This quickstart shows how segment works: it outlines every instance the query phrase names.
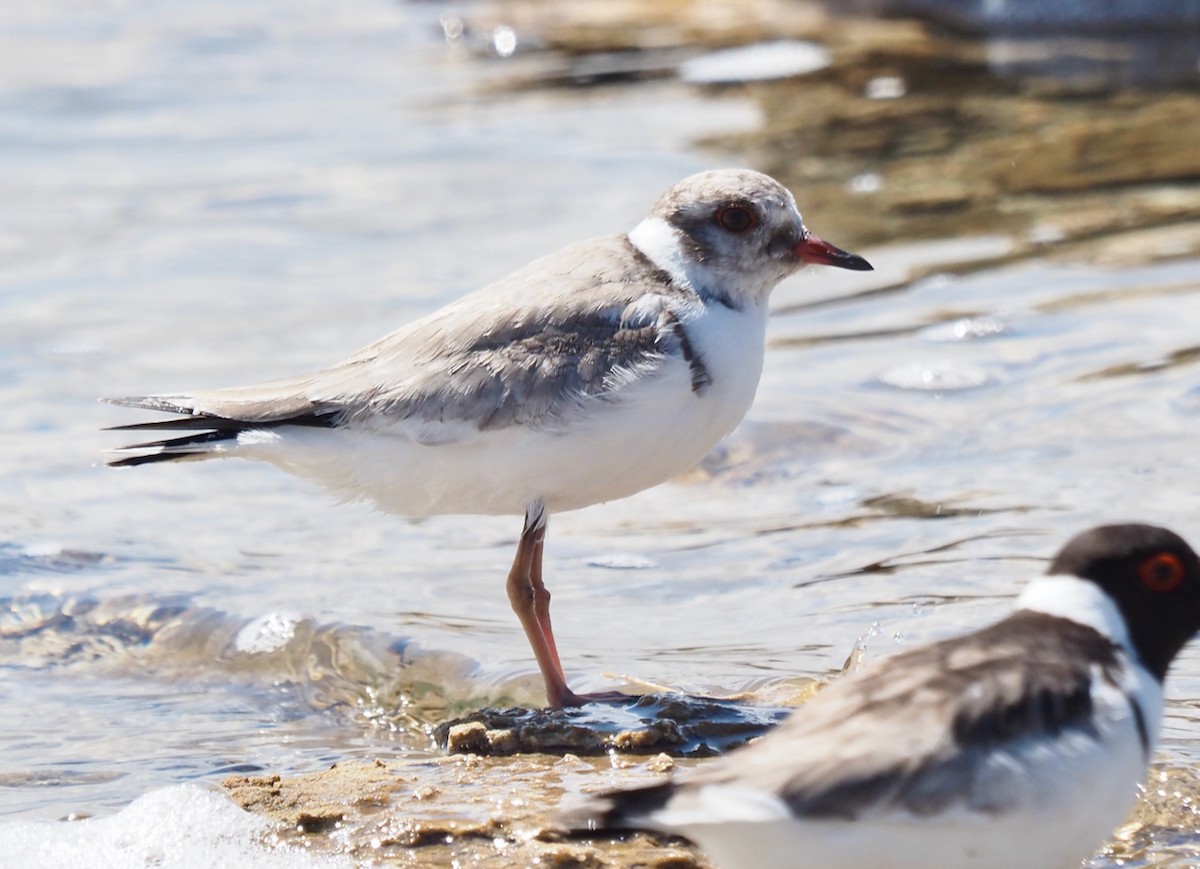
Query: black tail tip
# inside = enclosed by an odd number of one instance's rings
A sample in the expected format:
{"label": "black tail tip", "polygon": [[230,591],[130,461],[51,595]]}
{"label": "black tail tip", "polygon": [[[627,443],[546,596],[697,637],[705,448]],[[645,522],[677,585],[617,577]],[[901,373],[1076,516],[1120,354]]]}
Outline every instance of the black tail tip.
{"label": "black tail tip", "polygon": [[148,453],[111,459],[106,462],[106,466],[115,468],[126,467],[134,467],[147,464],[175,461],[205,455],[204,451],[191,451],[189,452],[164,452]]}

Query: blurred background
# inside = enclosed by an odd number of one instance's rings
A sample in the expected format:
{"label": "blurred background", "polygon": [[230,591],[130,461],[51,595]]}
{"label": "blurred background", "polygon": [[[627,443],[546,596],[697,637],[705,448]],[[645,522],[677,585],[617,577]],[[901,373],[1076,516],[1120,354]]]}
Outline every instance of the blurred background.
{"label": "blurred background", "polygon": [[[554,518],[546,559],[564,665],[579,690],[646,684],[787,703],[846,663],[976,627],[1004,613],[1026,579],[1072,534],[1102,520],[1160,521],[1200,544],[1200,381],[1200,5],[1191,0],[1091,3],[884,0],[825,5],[801,0],[595,0],[456,3],[420,0],[54,0],[0,6],[0,620],[1,839],[13,854],[76,841],[56,819],[92,815],[171,836],[190,824],[130,815],[129,802],[188,781],[217,785],[230,775],[299,774],[382,756],[438,790],[406,814],[439,836],[379,836],[379,820],[345,819],[343,839],[308,844],[344,855],[372,840],[377,859],[510,865],[538,854],[443,831],[548,810],[565,788],[615,781],[604,763],[566,773],[552,762],[521,761],[534,807],[511,804],[512,766],[458,778],[429,737],[437,722],[489,703],[540,703],[540,682],[502,588],[520,519],[445,517],[415,522],[342,504],[268,467],[218,462],[114,471],[102,459],[123,437],[100,429],[132,418],[96,398],[241,384],[325,366],[398,326],[572,240],[630,230],[664,189],[694,171],[737,164],[769,172],[791,187],[813,231],[872,260],[874,274],[803,272],[776,291],[764,383],[746,423],[693,474],[630,499]],[[1200,857],[1193,764],[1200,755],[1200,651],[1190,649],[1176,666],[1155,780],[1132,823],[1091,865],[1194,866]],[[196,820],[207,810],[177,794],[166,801]]]}

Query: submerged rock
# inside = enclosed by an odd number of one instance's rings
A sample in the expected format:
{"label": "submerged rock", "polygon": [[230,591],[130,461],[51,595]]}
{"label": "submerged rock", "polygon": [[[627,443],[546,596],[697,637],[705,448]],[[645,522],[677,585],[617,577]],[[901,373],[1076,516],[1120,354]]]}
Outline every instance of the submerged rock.
{"label": "submerged rock", "polygon": [[615,752],[638,754],[665,752],[678,756],[705,757],[728,750],[766,732],[790,713],[790,708],[749,705],[730,700],[694,697],[678,694],[631,695],[627,703],[595,703],[571,709],[487,709],[439,725],[434,732],[435,740],[450,752],[495,755],[530,753],[593,755]]}

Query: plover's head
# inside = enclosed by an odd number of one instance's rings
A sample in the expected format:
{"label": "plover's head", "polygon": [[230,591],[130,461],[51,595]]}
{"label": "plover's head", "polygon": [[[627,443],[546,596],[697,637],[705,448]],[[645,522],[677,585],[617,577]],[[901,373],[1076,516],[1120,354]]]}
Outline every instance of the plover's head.
{"label": "plover's head", "polygon": [[1124,619],[1132,643],[1145,667],[1162,679],[1175,656],[1200,629],[1200,558],[1182,538],[1167,529],[1144,524],[1123,524],[1096,527],[1077,535],[1056,556],[1047,572],[1051,575],[1069,575],[1094,582],[1113,600]]}
{"label": "plover's head", "polygon": [[630,240],[657,265],[681,283],[686,283],[703,295],[714,297],[739,308],[747,297],[764,297],[777,283],[809,262],[856,270],[872,270],[867,260],[820,240],[806,229],[791,192],[769,176],[749,170],[732,169],[704,172],[686,178],[664,193],[645,220],[630,234]]}

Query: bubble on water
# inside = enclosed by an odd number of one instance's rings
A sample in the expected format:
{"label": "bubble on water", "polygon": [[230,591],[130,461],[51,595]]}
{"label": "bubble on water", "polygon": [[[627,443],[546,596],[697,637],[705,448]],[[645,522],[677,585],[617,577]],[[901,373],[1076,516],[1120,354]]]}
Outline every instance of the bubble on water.
{"label": "bubble on water", "polygon": [[497,55],[501,57],[509,57],[515,52],[518,42],[518,38],[514,29],[506,25],[502,25],[495,28],[492,33],[492,41],[493,47]]}
{"label": "bubble on water", "polygon": [[615,570],[642,570],[658,567],[657,563],[640,555],[628,553],[615,553],[591,558],[586,561],[587,566]]}
{"label": "bubble on water", "polygon": [[876,173],[869,172],[854,176],[851,180],[849,186],[852,193],[859,194],[865,194],[878,192],[882,186],[882,181],[880,176]]}
{"label": "bubble on water", "polygon": [[994,316],[962,317],[951,322],[934,324],[917,333],[922,340],[934,343],[947,343],[976,340],[996,336],[1007,331],[1007,327],[1003,320]]}
{"label": "bubble on water", "polygon": [[897,99],[906,95],[907,89],[905,80],[898,76],[882,76],[871,79],[864,88],[864,94],[868,99],[879,100]]}
{"label": "bubble on water", "polygon": [[903,390],[939,393],[961,391],[978,388],[993,382],[993,376],[983,369],[965,364],[940,361],[927,362],[915,361],[888,369],[879,375],[878,380],[884,385]]}
{"label": "bubble on water", "polygon": [[442,28],[444,37],[446,42],[452,44],[460,42],[465,33],[465,27],[462,18],[455,15],[443,15],[439,22]]}

